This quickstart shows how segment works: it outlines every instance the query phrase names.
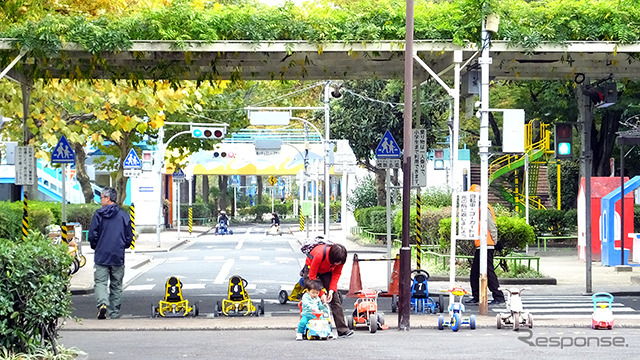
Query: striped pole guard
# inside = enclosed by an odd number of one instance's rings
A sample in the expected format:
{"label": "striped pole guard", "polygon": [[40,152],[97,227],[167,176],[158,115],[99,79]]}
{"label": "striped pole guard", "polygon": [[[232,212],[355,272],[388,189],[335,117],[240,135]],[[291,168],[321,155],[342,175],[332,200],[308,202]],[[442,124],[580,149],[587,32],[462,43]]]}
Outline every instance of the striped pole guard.
{"label": "striped pole guard", "polygon": [[29,221],[27,203],[28,205],[27,195],[25,191],[23,198],[23,212],[22,227],[23,241],[25,241],[28,233],[29,225]]}
{"label": "striped pole guard", "polygon": [[193,210],[192,206],[190,206],[188,212],[189,230],[190,235],[191,235],[193,227]]}
{"label": "striped pole guard", "polygon": [[135,206],[133,202],[130,207],[130,217],[132,231],[133,237],[133,239],[130,247],[133,251],[135,248],[136,233],[135,224]]}
{"label": "striped pole guard", "polygon": [[303,231],[305,228],[305,218],[302,212],[302,208],[301,206],[299,211],[300,217],[300,221],[299,219],[300,227],[300,231]]}
{"label": "striped pole guard", "polygon": [[421,199],[420,190],[418,189],[416,196],[416,200],[417,204],[416,209],[416,240],[417,242],[416,253],[417,269],[421,269],[421,265],[422,253],[421,248],[422,240],[421,229],[422,231],[421,222]]}
{"label": "striped pole guard", "polygon": [[62,222],[61,225],[61,239],[64,244],[68,244],[68,231],[66,222]]}

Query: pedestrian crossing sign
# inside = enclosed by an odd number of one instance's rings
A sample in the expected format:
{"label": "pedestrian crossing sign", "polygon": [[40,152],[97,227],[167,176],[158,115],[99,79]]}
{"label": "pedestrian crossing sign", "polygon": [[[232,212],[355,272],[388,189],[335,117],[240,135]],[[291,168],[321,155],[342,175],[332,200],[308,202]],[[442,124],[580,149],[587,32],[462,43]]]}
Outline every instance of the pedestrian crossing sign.
{"label": "pedestrian crossing sign", "polygon": [[379,158],[392,158],[390,159],[400,158],[402,154],[399,147],[397,143],[389,131],[388,129],[384,135],[377,148],[376,149],[376,157]]}
{"label": "pedestrian crossing sign", "polygon": [[129,151],[129,152],[123,164],[123,168],[126,169],[140,169],[142,168],[142,164],[139,157],[133,148]]}
{"label": "pedestrian crossing sign", "polygon": [[55,164],[65,164],[69,163],[71,164],[75,163],[75,154],[69,144],[64,135],[60,139],[53,151],[51,155],[51,162]]}

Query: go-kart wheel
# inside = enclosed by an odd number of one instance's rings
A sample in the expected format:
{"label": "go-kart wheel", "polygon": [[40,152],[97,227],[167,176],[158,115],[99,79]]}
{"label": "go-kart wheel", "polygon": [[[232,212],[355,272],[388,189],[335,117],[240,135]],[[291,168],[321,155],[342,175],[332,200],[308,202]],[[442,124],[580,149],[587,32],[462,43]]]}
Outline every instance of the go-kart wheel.
{"label": "go-kart wheel", "polygon": [[216,311],[217,309],[218,313],[221,313],[222,311],[222,306],[219,300],[218,302],[217,300],[216,305]]}
{"label": "go-kart wheel", "polygon": [[153,318],[157,317],[158,313],[157,315],[157,307],[153,305],[151,305],[151,317]]}
{"label": "go-kart wheel", "polygon": [[519,314],[517,313],[513,313],[513,329],[514,331],[518,331],[519,330],[520,322]]}
{"label": "go-kart wheel", "polygon": [[198,316],[199,312],[199,311],[197,303],[194,303],[194,304],[191,311],[190,315],[194,317]]}
{"label": "go-kart wheel", "polygon": [[231,235],[233,235],[233,231],[231,230],[230,230],[227,232]]}
{"label": "go-kart wheel", "polygon": [[86,264],[86,257],[84,255],[80,255],[79,258],[79,263],[80,267],[84,267]]}
{"label": "go-kart wheel", "polygon": [[437,324],[438,330],[443,330],[444,328],[444,317],[443,315],[439,315],[438,318],[438,322]]}
{"label": "go-kart wheel", "polygon": [[502,315],[498,314],[496,316],[496,323],[497,329],[501,329],[502,325],[502,321],[501,316]]}
{"label": "go-kart wheel", "polygon": [[374,333],[377,331],[378,327],[378,319],[377,314],[374,313],[369,315],[369,327],[370,333]]}
{"label": "go-kart wheel", "polygon": [[529,312],[527,321],[528,323],[528,327],[531,328],[533,327],[533,317],[531,313],[530,314]]}
{"label": "go-kart wheel", "polygon": [[391,306],[391,310],[394,314],[397,310],[397,297],[396,295],[392,295]]}
{"label": "go-kart wheel", "polygon": [[306,336],[307,340],[312,340],[313,336],[311,334],[309,330],[306,331]]}
{"label": "go-kart wheel", "polygon": [[461,322],[461,318],[459,313],[454,313],[451,319],[451,321],[450,326],[452,331],[456,332],[459,330]]}
{"label": "go-kart wheel", "polygon": [[284,290],[282,290],[279,292],[278,299],[281,305],[282,304],[286,304],[288,300],[288,295],[286,291]]}
{"label": "go-kart wheel", "polygon": [[419,313],[424,313],[425,309],[424,306],[424,302],[422,300],[418,300],[416,303],[416,312]]}
{"label": "go-kart wheel", "polygon": [[381,330],[382,330],[382,326],[386,324],[385,323],[384,314],[383,313],[379,313],[377,314],[378,320],[378,329]]}
{"label": "go-kart wheel", "polygon": [[346,321],[349,329],[352,330],[353,330],[355,326],[354,321],[353,315],[349,314],[347,315],[346,316]]}
{"label": "go-kart wheel", "polygon": [[476,319],[475,315],[470,315],[469,321],[470,329],[474,330],[475,328],[476,330]]}
{"label": "go-kart wheel", "polygon": [[259,307],[260,315],[264,315],[265,311],[265,306],[264,299],[261,299]]}
{"label": "go-kart wheel", "polygon": [[440,313],[443,313],[444,309],[444,297],[441,293],[439,296],[439,300],[437,306],[438,304],[438,309]]}

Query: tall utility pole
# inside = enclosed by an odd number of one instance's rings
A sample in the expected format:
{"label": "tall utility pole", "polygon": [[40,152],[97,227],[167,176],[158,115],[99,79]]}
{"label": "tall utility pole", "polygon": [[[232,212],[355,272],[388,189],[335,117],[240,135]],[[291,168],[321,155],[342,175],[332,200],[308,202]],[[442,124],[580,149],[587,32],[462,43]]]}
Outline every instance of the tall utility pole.
{"label": "tall utility pole", "polygon": [[491,63],[491,59],[489,55],[490,35],[486,28],[486,20],[483,18],[482,27],[482,54],[480,59],[481,69],[481,110],[480,138],[478,143],[481,162],[481,182],[480,221],[480,260],[479,269],[480,275],[479,313],[482,315],[488,315],[487,290],[487,250],[488,188],[488,169],[489,149],[491,144],[489,140],[488,120],[489,110],[489,66]]}
{"label": "tall utility pole", "polygon": [[588,295],[592,293],[592,270],[591,225],[591,182],[592,162],[591,139],[591,130],[593,118],[593,109],[590,98],[584,94],[585,87],[589,85],[589,78],[584,78],[584,85],[579,86],[578,101],[578,107],[582,125],[582,160],[581,165],[582,174],[585,179],[585,210],[586,214],[585,229],[585,238],[586,242],[585,255],[585,268],[586,278],[585,291]]}
{"label": "tall utility pole", "polygon": [[403,166],[403,192],[402,223],[403,227],[402,236],[402,246],[400,250],[399,283],[398,324],[398,329],[406,331],[410,329],[410,285],[409,280],[411,269],[411,250],[409,244],[410,230],[411,167],[412,155],[412,114],[413,64],[414,7],[414,0],[407,0],[406,5],[406,29],[405,52],[404,97],[403,136],[404,147]]}

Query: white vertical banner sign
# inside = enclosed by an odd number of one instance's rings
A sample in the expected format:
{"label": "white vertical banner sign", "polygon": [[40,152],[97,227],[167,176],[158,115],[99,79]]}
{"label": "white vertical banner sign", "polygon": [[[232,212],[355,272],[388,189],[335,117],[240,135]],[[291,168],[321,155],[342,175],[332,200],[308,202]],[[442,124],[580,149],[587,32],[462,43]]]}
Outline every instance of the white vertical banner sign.
{"label": "white vertical banner sign", "polygon": [[427,158],[426,151],[427,151],[426,130],[425,128],[412,129],[413,141],[413,153],[411,171],[412,169],[411,180],[411,187],[426,187]]}
{"label": "white vertical banner sign", "polygon": [[475,240],[479,238],[480,203],[480,193],[476,192],[466,192],[458,194],[458,217],[459,221],[458,228],[458,234],[457,239],[466,240]]}

